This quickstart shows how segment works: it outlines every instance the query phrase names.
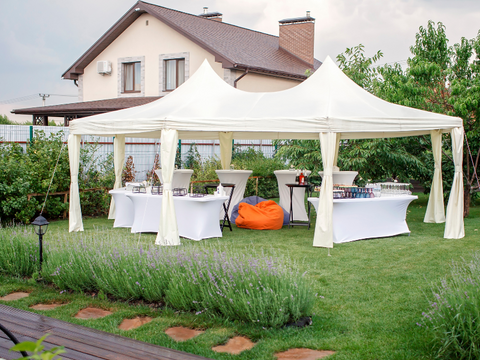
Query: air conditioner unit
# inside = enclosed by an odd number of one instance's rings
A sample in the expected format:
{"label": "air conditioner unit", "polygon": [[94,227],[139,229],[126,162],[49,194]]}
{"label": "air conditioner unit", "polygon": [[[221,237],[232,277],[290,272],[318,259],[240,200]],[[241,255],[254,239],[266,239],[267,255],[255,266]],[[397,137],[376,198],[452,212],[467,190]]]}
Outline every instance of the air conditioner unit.
{"label": "air conditioner unit", "polygon": [[109,75],[110,75],[112,70],[111,63],[110,61],[98,61],[97,64],[97,72],[102,75],[108,74]]}

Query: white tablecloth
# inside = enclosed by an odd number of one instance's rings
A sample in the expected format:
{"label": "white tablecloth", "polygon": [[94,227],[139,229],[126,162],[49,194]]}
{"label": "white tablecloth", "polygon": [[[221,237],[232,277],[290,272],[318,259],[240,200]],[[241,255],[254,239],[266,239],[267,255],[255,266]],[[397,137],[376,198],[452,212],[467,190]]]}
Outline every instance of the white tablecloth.
{"label": "white tablecloth", "polygon": [[[221,183],[228,183],[235,184],[235,187],[230,206],[228,212],[230,217],[234,206],[240,202],[244,198],[244,194],[247,181],[252,172],[251,170],[216,170],[217,175]],[[225,188],[227,196],[229,196],[232,188]],[[224,219],[224,212],[222,208],[220,215],[220,219]]]}
{"label": "white tablecloth", "polygon": [[[411,201],[418,199],[418,196],[406,195],[402,196],[358,199],[334,199],[333,210],[333,243],[341,243],[370,238],[388,237],[405,233],[410,233],[406,220],[406,211]],[[317,211],[319,198],[308,198]]]}
{"label": "white tablecloth", "polygon": [[[215,237],[222,237],[218,214],[222,205],[228,198],[227,196],[216,196],[210,195],[198,198],[195,198],[187,196],[174,196],[174,202],[178,228],[180,236],[194,240],[198,240]],[[134,215],[131,233],[144,232],[149,232],[158,233],[160,218],[162,200],[163,196],[159,195],[128,193],[126,195],[133,203]]]}
{"label": "white tablecloth", "polygon": [[[358,174],[358,172],[356,171],[333,171],[333,184],[348,185],[353,185],[355,178]],[[319,174],[322,178],[323,180],[323,171],[320,171]]]}
{"label": "white tablecloth", "polygon": [[[187,191],[190,191],[189,187],[190,179],[193,173],[193,170],[189,169],[176,169],[175,171],[174,169],[172,184],[172,188],[185,188],[189,190]],[[157,170],[155,170],[155,172],[159,178],[161,183],[163,184],[163,178],[161,173],[161,169]]]}
{"label": "white tablecloth", "polygon": [[117,189],[108,191],[112,196],[115,202],[116,209],[115,212],[115,219],[113,227],[131,227],[133,223],[134,214],[133,209],[133,205],[130,199],[126,195],[127,193],[131,193],[131,191],[128,191],[124,188]]}
{"label": "white tablecloth", "polygon": [[[285,185],[295,183],[296,171],[288,170],[277,170],[273,172],[275,173],[277,180],[280,200],[279,201],[279,205],[288,212],[290,212],[290,188]],[[305,188],[294,188],[293,193],[293,208],[294,220],[299,221],[308,221],[308,217],[305,206]],[[306,172],[308,177],[310,175],[311,171],[307,170]]]}

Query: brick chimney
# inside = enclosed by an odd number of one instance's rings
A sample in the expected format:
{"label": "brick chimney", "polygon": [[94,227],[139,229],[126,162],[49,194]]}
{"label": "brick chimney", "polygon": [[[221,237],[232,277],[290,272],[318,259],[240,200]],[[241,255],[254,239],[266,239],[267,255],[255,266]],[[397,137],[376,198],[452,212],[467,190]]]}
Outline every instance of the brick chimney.
{"label": "brick chimney", "polygon": [[208,12],[208,7],[204,7],[203,9],[203,13],[198,15],[199,17],[203,17],[212,20],[222,22],[222,18],[223,14],[218,12]]}
{"label": "brick chimney", "polygon": [[307,11],[305,17],[280,20],[279,23],[279,46],[289,52],[303,60],[313,67],[314,61],[314,25],[315,19],[310,16],[310,11]]}

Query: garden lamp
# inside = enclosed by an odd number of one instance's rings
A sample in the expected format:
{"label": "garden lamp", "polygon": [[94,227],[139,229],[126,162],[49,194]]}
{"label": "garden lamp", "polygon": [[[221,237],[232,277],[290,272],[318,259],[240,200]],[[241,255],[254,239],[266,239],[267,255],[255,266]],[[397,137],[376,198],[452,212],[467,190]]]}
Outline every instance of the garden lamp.
{"label": "garden lamp", "polygon": [[42,216],[40,215],[31,223],[33,224],[35,233],[39,236],[39,263],[40,261],[39,271],[40,273],[41,269],[43,260],[43,246],[42,241],[43,236],[47,231],[49,222]]}

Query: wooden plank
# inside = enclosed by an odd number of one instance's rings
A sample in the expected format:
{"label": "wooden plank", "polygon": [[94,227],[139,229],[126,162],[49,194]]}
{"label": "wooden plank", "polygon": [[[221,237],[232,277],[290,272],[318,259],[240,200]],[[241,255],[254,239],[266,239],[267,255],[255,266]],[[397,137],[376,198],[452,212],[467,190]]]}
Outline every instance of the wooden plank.
{"label": "wooden plank", "polygon": [[[37,322],[31,320],[31,316],[36,316],[43,321],[42,326],[52,328],[48,332],[53,335],[57,335],[67,340],[73,340],[79,343],[97,346],[112,351],[118,351],[119,341],[121,341],[124,351],[133,357],[135,352],[139,350],[144,353],[148,353],[154,358],[158,355],[158,350],[157,346],[141,342],[111,334],[81,326],[59,321],[59,320],[43,317],[40,315],[26,312],[26,314],[20,313],[16,321],[20,325],[36,330],[35,325]],[[162,355],[167,356],[171,353],[177,350],[165,349]],[[0,320],[9,322],[9,318],[0,312]],[[108,334],[108,338],[104,335]]]}
{"label": "wooden plank", "polygon": [[194,360],[207,359],[203,357],[174,350],[124,337],[50,318],[37,314],[13,308],[0,304],[0,321],[16,335],[19,335],[38,339],[46,333],[52,334],[47,339],[48,343],[54,346],[59,346],[63,345],[67,349],[84,354],[88,354],[95,357],[87,359],[129,359],[188,360]]}
{"label": "wooden plank", "polygon": [[[99,359],[138,360],[144,359],[145,354],[141,355],[125,347],[121,343],[114,346],[101,346],[101,341],[97,340],[93,344],[88,341],[82,341],[78,339],[75,333],[67,333],[55,334],[55,328],[44,332],[29,328],[23,323],[18,321],[14,322],[2,320],[2,324],[8,328],[15,336],[19,335],[37,339],[49,332],[48,343],[54,346],[64,346],[69,349],[88,354],[95,354]],[[156,357],[155,354],[148,354],[148,357],[152,359],[167,359],[164,357]]]}
{"label": "wooden plank", "polygon": [[[48,332],[50,334],[48,341],[58,346],[62,345],[79,351],[86,352],[95,353],[103,358],[109,359],[108,354],[119,352],[127,357],[124,359],[144,359],[141,357],[136,357],[136,351],[141,350],[145,356],[147,354],[153,359],[157,359],[157,349],[151,350],[147,343],[147,348],[141,349],[129,347],[125,338],[121,338],[119,346],[119,339],[115,339],[105,338],[105,334],[112,336],[111,334],[100,332],[93,334],[92,329],[86,328],[76,325],[68,326],[64,328],[53,328],[49,325],[49,330],[44,330],[45,324],[39,325],[34,322],[23,319],[18,319],[12,320],[7,317],[4,318],[0,313],[0,320],[6,326],[10,326],[14,333],[39,338]],[[161,357],[158,359],[165,359],[165,357]],[[99,350],[95,352],[94,348]]]}
{"label": "wooden plank", "polygon": [[[0,358],[2,357],[8,360],[13,359],[17,359],[21,356],[20,352],[16,351],[8,351],[15,344],[8,339],[6,339],[1,336],[4,333],[0,333]],[[66,349],[68,352],[61,355],[62,359],[67,360],[98,360],[98,357],[93,357]],[[38,339],[20,336],[16,338],[21,342],[26,341],[31,341],[36,342]],[[46,340],[41,344],[45,346],[45,349],[50,349],[56,346],[49,344]],[[28,351],[29,355],[32,354]]]}

